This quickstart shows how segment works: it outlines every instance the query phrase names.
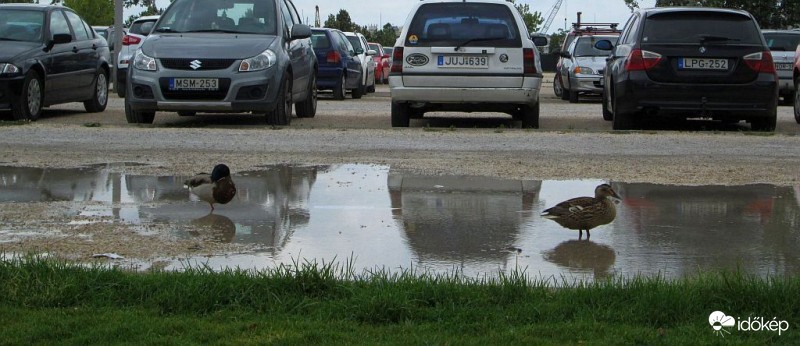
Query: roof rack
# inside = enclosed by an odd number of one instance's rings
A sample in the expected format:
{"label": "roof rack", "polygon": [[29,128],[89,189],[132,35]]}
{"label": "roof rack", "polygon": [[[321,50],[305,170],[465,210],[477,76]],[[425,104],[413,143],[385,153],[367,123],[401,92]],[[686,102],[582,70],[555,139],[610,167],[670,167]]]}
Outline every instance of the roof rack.
{"label": "roof rack", "polygon": [[619,32],[618,28],[617,30],[618,23],[585,23],[581,22],[581,18],[582,12],[577,12],[577,22],[572,22],[573,31],[578,32],[584,33],[593,32]]}

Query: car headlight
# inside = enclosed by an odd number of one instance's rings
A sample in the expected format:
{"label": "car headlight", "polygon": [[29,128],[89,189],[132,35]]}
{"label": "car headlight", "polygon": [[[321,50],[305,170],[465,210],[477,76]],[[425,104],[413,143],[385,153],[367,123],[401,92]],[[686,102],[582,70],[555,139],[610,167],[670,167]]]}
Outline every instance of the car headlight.
{"label": "car headlight", "polygon": [[21,74],[21,69],[15,65],[8,63],[0,63],[0,75],[8,76],[17,75]]}
{"label": "car headlight", "polygon": [[152,71],[157,71],[157,64],[155,59],[146,55],[139,49],[135,54],[133,60],[133,64],[134,68],[141,70]]}
{"label": "car headlight", "polygon": [[246,72],[263,70],[272,67],[277,62],[277,58],[276,54],[272,51],[268,49],[256,56],[242,60],[239,67],[239,72]]}
{"label": "car headlight", "polygon": [[575,66],[574,73],[577,74],[594,74],[594,70],[588,67],[578,66],[576,68]]}

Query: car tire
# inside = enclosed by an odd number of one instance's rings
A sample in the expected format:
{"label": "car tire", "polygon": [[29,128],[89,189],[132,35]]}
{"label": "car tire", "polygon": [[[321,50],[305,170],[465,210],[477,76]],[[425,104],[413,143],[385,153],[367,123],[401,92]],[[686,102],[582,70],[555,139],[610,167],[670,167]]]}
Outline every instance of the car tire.
{"label": "car tire", "polygon": [[[794,107],[793,105],[794,115],[795,120],[799,125],[800,123],[800,90],[796,89],[794,93]],[[796,80],[795,82],[795,86],[800,87],[800,80]]]}
{"label": "car tire", "polygon": [[553,80],[553,89],[554,93],[558,98],[562,97],[563,89],[562,85],[561,85],[559,76],[557,75],[556,75]]}
{"label": "car tire", "polygon": [[124,92],[126,91],[125,84],[119,83],[121,82],[116,82],[115,84],[115,88],[117,95],[121,98],[125,98],[126,93]]}
{"label": "car tire", "polygon": [[612,121],[613,119],[613,114],[609,109],[608,110],[609,106],[610,93],[603,93],[602,95],[601,93],[602,101],[602,111],[603,119],[606,121]]}
{"label": "car tire", "polygon": [[15,120],[27,120],[34,121],[38,120],[41,115],[43,99],[43,86],[40,78],[37,72],[33,70],[29,70],[23,81],[22,90],[16,102],[12,102],[12,115]]}
{"label": "car tire", "polygon": [[407,103],[401,103],[391,102],[391,123],[392,127],[410,127],[410,113],[411,109]]}
{"label": "car tire", "polygon": [[621,112],[617,106],[618,103],[616,99],[616,95],[612,95],[611,99],[613,112],[612,126],[613,130],[632,130],[635,124],[634,113]]}
{"label": "car tire", "polygon": [[196,112],[192,111],[179,111],[176,113],[180,116],[185,117],[189,117],[196,116]]}
{"label": "car tire", "polygon": [[562,82],[561,87],[561,100],[565,100],[566,101],[570,99],[570,94],[569,89],[565,88],[565,87]]}
{"label": "car tire", "polygon": [[92,98],[83,102],[86,112],[91,113],[101,112],[106,109],[108,101],[108,96],[109,84],[106,72],[101,69],[97,73],[95,80],[94,93]]}
{"label": "car tire", "polygon": [[526,128],[539,129],[540,108],[540,104],[541,103],[537,102],[533,105],[523,105],[521,111],[522,115],[521,120],[521,127]]}
{"label": "car tire", "polygon": [[277,95],[275,102],[276,105],[274,110],[266,112],[266,121],[267,125],[280,126],[290,125],[291,119],[292,104],[291,99],[291,77],[287,73],[284,77]]}
{"label": "car tire", "polygon": [[152,124],[154,121],[155,111],[137,111],[133,110],[126,98],[126,100],[124,104],[125,108],[125,114],[127,122],[133,124]]}
{"label": "car tire", "polygon": [[367,87],[367,92],[370,93],[374,93],[376,90],[376,82],[374,76],[373,76],[372,80],[371,78],[372,84]]}
{"label": "car tire", "polygon": [[579,100],[579,95],[577,91],[571,91],[570,89],[569,93],[568,98],[569,96],[569,102],[572,103],[577,103]]}
{"label": "car tire", "polygon": [[751,126],[751,130],[753,131],[770,132],[774,132],[776,128],[777,118],[777,109],[768,112],[768,114],[764,117],[755,118],[750,120]]}
{"label": "car tire", "polygon": [[295,103],[296,113],[298,118],[312,118],[315,116],[317,108],[317,94],[316,73],[311,75],[308,86],[307,95],[306,99],[300,102]]}
{"label": "car tire", "polygon": [[363,84],[358,87],[354,89],[351,91],[351,95],[353,99],[360,99],[365,92],[366,87]]}
{"label": "car tire", "polygon": [[346,92],[346,77],[343,73],[338,84],[334,87],[333,92],[333,98],[336,100],[342,100],[345,98]]}

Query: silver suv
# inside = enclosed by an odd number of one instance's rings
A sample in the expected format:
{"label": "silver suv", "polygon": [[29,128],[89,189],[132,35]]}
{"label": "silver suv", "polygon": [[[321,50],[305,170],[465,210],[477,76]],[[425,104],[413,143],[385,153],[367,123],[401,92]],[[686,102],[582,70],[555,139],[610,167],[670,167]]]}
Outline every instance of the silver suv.
{"label": "silver suv", "polygon": [[519,13],[511,2],[492,0],[419,1],[413,8],[394,47],[392,66],[389,79],[392,103],[391,110],[391,124],[396,127],[408,127],[412,118],[420,118],[428,111],[447,111],[464,112],[481,111],[509,113],[515,120],[522,120],[522,127],[539,128],[539,95],[542,79],[540,57],[535,45],[546,45],[546,39],[538,36],[534,44]]}
{"label": "silver suv", "polygon": [[266,123],[272,125],[286,125],[290,123],[293,103],[297,108],[297,117],[313,117],[316,112],[316,80],[317,60],[310,42],[311,28],[300,21],[300,17],[290,0],[175,0],[161,16],[150,34],[134,55],[128,75],[125,108],[127,120],[131,123],[153,123],[155,111],[177,111],[180,116],[191,116],[198,112],[231,113],[248,112],[265,115]]}

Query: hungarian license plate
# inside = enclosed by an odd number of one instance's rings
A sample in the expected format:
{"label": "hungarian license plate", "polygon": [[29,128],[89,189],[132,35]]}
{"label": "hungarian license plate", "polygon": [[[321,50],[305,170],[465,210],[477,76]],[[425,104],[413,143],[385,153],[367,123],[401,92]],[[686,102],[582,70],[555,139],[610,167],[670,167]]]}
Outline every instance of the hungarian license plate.
{"label": "hungarian license plate", "polygon": [[169,90],[219,90],[219,80],[216,78],[172,78],[169,82]]}
{"label": "hungarian license plate", "polygon": [[717,70],[728,70],[728,59],[699,58],[680,58],[678,61],[678,69],[694,69]]}
{"label": "hungarian license plate", "polygon": [[476,68],[480,69],[489,67],[489,60],[488,56],[482,55],[439,55],[437,62],[438,67],[443,68]]}
{"label": "hungarian license plate", "polygon": [[781,70],[792,70],[793,68],[793,64],[791,63],[775,63],[775,65],[776,69]]}

